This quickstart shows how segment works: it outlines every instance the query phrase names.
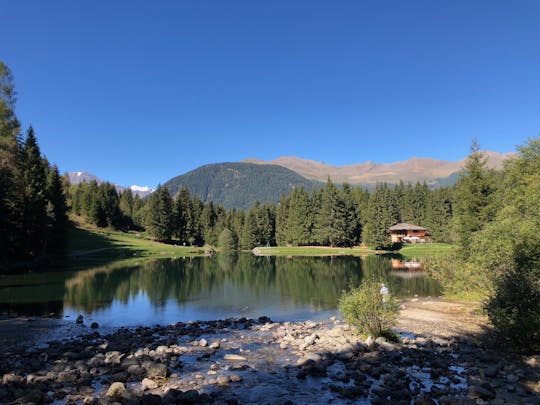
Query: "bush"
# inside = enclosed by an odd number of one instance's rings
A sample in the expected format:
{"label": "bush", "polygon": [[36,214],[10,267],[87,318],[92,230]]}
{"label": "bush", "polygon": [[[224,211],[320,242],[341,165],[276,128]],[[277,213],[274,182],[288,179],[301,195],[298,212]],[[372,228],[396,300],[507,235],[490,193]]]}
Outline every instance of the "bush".
{"label": "bush", "polygon": [[380,284],[374,281],[364,281],[360,287],[344,293],[340,299],[339,306],[341,312],[346,322],[356,327],[360,333],[368,334],[374,337],[385,336],[390,336],[393,334],[390,328],[394,325],[398,311],[398,307],[393,297],[389,296],[387,302],[383,302],[380,290]]}
{"label": "bush", "polygon": [[507,272],[496,285],[495,294],[486,302],[486,309],[490,320],[498,333],[520,351],[529,352],[536,352],[540,350],[540,263],[536,263]]}

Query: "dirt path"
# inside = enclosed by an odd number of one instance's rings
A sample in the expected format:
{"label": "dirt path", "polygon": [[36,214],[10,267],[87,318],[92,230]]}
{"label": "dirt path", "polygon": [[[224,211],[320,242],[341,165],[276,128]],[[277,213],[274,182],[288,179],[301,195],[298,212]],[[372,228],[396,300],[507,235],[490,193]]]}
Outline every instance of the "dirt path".
{"label": "dirt path", "polygon": [[487,318],[480,313],[480,303],[463,302],[442,300],[438,299],[409,299],[401,302],[401,309],[398,321],[398,329],[426,337],[437,338],[459,337],[464,338],[474,338],[491,331]]}

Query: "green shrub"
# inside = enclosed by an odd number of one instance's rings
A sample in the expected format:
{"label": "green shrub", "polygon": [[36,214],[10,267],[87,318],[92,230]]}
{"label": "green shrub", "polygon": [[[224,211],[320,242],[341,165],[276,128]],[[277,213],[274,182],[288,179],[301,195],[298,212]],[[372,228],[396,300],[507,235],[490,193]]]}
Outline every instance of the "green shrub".
{"label": "green shrub", "polygon": [[375,337],[392,335],[390,328],[394,325],[398,311],[398,307],[393,297],[389,296],[387,302],[383,302],[382,296],[380,292],[380,284],[374,281],[364,281],[360,287],[344,293],[340,299],[339,306],[341,312],[346,322],[356,327],[360,333],[367,334]]}
{"label": "green shrub", "polygon": [[540,350],[540,263],[535,263],[525,267],[519,267],[515,270],[508,271],[496,284],[495,293],[487,302],[485,306],[490,320],[499,334],[520,351],[527,352],[536,352]]}
{"label": "green shrub", "polygon": [[221,249],[221,250],[226,252],[235,251],[237,248],[236,239],[235,241],[234,235],[230,230],[225,228],[222,231],[219,235],[218,240],[218,245]]}

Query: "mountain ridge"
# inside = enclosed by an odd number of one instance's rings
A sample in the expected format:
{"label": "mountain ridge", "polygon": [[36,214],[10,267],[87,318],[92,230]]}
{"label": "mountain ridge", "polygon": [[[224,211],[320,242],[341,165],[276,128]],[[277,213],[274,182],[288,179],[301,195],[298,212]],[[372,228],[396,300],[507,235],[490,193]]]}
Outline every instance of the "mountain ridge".
{"label": "mountain ridge", "polygon": [[[323,162],[291,156],[284,156],[268,161],[254,158],[245,159],[240,162],[258,164],[273,164],[285,167],[309,179],[323,181],[328,178],[337,183],[361,184],[366,185],[383,182],[396,183],[402,180],[406,182],[425,181],[429,184],[436,185],[435,179],[446,178],[463,170],[466,158],[456,162],[423,157],[415,157],[402,161],[390,163],[377,163],[369,161],[340,166],[331,165]],[[513,153],[503,153],[488,151],[483,151],[488,159],[488,167],[500,170],[503,161],[515,154]]]}

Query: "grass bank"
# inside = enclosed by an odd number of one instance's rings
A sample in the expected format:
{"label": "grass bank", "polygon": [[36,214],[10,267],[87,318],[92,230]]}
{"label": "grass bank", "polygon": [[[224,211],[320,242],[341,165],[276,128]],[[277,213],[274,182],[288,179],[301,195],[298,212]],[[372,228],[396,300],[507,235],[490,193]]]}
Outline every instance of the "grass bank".
{"label": "grass bank", "polygon": [[381,252],[362,247],[342,248],[344,247],[330,247],[308,246],[300,246],[296,247],[258,247],[252,250],[254,254],[260,256],[334,256],[341,255],[364,256],[372,254],[382,253]]}
{"label": "grass bank", "polygon": [[402,246],[402,248],[395,252],[407,258],[431,258],[440,257],[445,255],[449,253],[454,249],[454,245],[442,243],[426,243],[424,244],[407,244]]}
{"label": "grass bank", "polygon": [[152,241],[145,233],[131,232],[123,232],[110,229],[101,229],[78,223],[74,228],[70,229],[68,239],[68,252],[66,263],[69,268],[77,269],[100,265],[112,261],[134,258],[138,259],[145,258],[166,258],[204,256],[204,249],[197,247],[186,247]]}

